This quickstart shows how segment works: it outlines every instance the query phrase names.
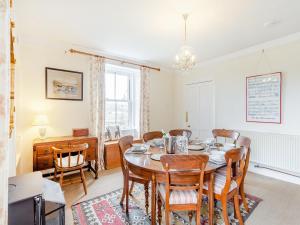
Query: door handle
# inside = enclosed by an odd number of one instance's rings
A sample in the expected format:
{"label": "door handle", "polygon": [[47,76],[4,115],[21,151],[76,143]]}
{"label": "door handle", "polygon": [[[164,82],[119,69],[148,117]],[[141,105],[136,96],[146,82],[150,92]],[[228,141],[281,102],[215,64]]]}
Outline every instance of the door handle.
{"label": "door handle", "polygon": [[188,112],[186,112],[185,115],[185,121],[187,124],[189,119],[188,116]]}

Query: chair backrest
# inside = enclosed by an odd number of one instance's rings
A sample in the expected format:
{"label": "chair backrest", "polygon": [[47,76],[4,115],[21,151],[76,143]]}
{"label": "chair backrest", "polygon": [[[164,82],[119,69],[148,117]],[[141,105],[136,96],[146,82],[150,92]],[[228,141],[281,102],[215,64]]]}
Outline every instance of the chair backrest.
{"label": "chair backrest", "polygon": [[207,155],[201,154],[203,155],[165,155],[161,156],[160,160],[166,172],[166,177],[168,178],[170,186],[171,185],[193,185],[199,182],[200,175],[203,173],[209,158]]}
{"label": "chair backrest", "polygon": [[70,145],[63,146],[60,148],[52,147],[54,156],[54,160],[55,166],[60,168],[69,169],[83,166],[85,162],[86,156],[86,150],[88,149],[88,145],[89,144],[85,143],[84,144]]}
{"label": "chair backrest", "polygon": [[236,144],[237,141],[240,135],[239,132],[233,130],[219,129],[213,129],[212,132],[213,135],[216,140],[218,137],[222,137],[225,138],[225,142],[227,138],[228,138],[232,139],[234,144]]}
{"label": "chair backrest", "polygon": [[247,137],[243,136],[240,136],[237,142],[237,145],[241,147],[243,147],[245,160],[245,164],[243,178],[244,179],[247,173],[248,168],[250,159],[250,155],[251,151],[250,147],[251,143],[251,139]]}
{"label": "chair backrest", "polygon": [[119,141],[119,148],[120,156],[121,166],[123,174],[125,174],[126,170],[126,165],[124,161],[124,154],[126,150],[132,147],[133,141],[133,136],[132,136],[128,135],[130,136],[125,136],[120,138]]}
{"label": "chair backrest", "polygon": [[185,133],[186,131],[186,133],[189,140],[192,134],[192,131],[187,129],[172,129],[174,130],[170,130],[169,133],[171,136],[182,136],[184,131]]}
{"label": "chair backrest", "polygon": [[230,150],[225,153],[225,159],[227,163],[226,174],[226,182],[224,187],[223,192],[228,193],[230,189],[231,183],[233,180],[237,182],[238,186],[239,186],[243,178],[245,163],[245,158],[243,148],[237,148]]}
{"label": "chair backrest", "polygon": [[202,194],[203,192],[204,174],[205,168],[209,158],[208,155],[163,155],[160,160],[165,170],[165,182],[166,198],[166,202],[169,202],[170,192],[173,190],[198,190],[197,201],[201,205]]}
{"label": "chair backrest", "polygon": [[143,134],[143,138],[144,142],[146,142],[157,138],[161,138],[163,137],[163,133],[160,131],[150,131],[152,132],[148,132]]}

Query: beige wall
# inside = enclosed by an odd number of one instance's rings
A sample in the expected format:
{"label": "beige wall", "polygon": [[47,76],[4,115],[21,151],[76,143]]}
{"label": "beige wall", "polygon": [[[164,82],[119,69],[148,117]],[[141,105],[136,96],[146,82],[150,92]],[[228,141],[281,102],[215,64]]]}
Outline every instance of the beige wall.
{"label": "beige wall", "polygon": [[[32,171],[32,141],[38,134],[37,128],[31,126],[35,114],[40,113],[44,113],[48,115],[50,124],[47,130],[47,136],[54,136],[71,135],[72,128],[80,128],[89,126],[89,81],[88,77],[89,65],[89,58],[82,56],[65,54],[64,51],[71,46],[64,44],[53,44],[20,43],[20,74],[16,81],[17,83],[17,103],[16,107],[17,111],[17,154],[21,154],[20,168],[16,172],[21,173]],[[151,129],[171,129],[173,104],[172,99],[173,92],[172,83],[173,82],[172,75],[168,72],[163,70],[160,72],[155,72],[151,73],[150,84],[150,103],[151,107],[150,114],[150,123]],[[45,100],[45,67],[54,67],[69,70],[82,71],[84,74],[84,101]]]}
{"label": "beige wall", "polygon": [[[300,40],[299,40],[266,49],[265,52],[265,57],[261,57],[261,49],[251,53],[244,54],[238,57],[204,65],[187,74],[176,76],[176,86],[174,91],[176,100],[174,106],[174,121],[178,127],[184,126],[184,84],[209,80],[213,80],[215,84],[215,126],[221,128],[229,128],[242,130],[290,134],[300,134],[299,123],[300,125],[300,107],[299,100],[300,74],[299,58],[300,52]],[[260,74],[269,72],[283,72],[283,123],[280,125],[272,124],[250,123],[245,122],[245,76]]]}
{"label": "beige wall", "polygon": [[151,130],[159,130],[163,129],[167,131],[174,128],[173,123],[173,118],[174,98],[173,94],[175,79],[174,77],[175,75],[169,71],[162,70],[161,72],[152,72],[150,82],[150,126]]}

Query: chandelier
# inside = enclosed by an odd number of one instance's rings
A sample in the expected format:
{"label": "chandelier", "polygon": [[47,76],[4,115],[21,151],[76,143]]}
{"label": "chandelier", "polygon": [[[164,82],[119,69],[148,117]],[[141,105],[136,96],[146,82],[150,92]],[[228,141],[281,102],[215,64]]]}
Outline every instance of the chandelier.
{"label": "chandelier", "polygon": [[196,60],[195,62],[196,57],[195,56],[192,52],[192,48],[191,47],[187,45],[187,24],[188,14],[183,14],[183,18],[185,22],[185,25],[184,30],[185,28],[184,35],[184,44],[180,49],[180,50],[177,55],[176,53],[175,60],[175,68],[182,71],[190,71],[196,64]]}

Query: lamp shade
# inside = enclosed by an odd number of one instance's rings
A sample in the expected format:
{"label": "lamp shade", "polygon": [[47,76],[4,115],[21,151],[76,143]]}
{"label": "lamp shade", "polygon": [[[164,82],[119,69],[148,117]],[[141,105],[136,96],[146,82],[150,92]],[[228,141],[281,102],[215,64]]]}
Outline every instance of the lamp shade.
{"label": "lamp shade", "polygon": [[49,124],[48,117],[45,115],[37,115],[34,119],[34,120],[32,124],[34,126],[44,126]]}

